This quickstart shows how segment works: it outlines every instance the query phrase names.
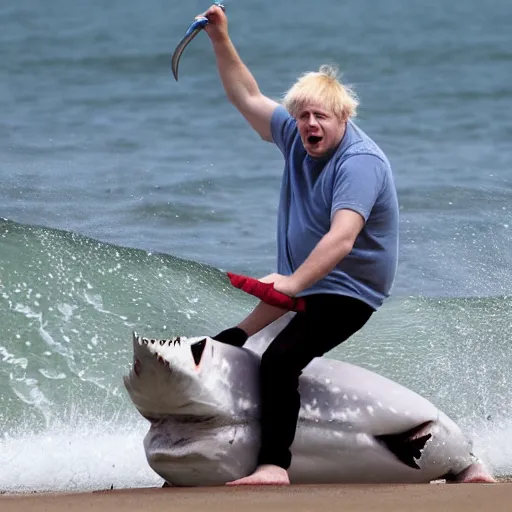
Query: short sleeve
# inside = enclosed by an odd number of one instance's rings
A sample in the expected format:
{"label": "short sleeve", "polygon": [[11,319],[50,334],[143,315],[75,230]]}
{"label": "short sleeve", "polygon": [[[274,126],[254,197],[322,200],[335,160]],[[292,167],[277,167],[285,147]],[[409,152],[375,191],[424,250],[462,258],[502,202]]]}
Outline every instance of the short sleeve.
{"label": "short sleeve", "polygon": [[271,133],[274,142],[279,148],[285,157],[288,154],[297,129],[295,120],[283,106],[280,105],[275,108],[271,118]]}
{"label": "short sleeve", "polygon": [[384,180],[387,170],[385,162],[373,155],[364,154],[362,155],[355,155],[342,162],[336,170],[331,211],[331,219],[335,212],[341,209],[350,209],[360,214],[366,222],[382,188]]}

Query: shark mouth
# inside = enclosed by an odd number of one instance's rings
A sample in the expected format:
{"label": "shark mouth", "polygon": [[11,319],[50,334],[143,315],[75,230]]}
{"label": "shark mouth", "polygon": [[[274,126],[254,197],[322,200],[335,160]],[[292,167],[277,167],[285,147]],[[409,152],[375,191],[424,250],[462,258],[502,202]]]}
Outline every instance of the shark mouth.
{"label": "shark mouth", "polygon": [[181,345],[181,339],[179,336],[174,338],[168,339],[160,339],[160,340],[153,338],[142,337],[138,335],[134,332],[133,334],[134,338],[138,341],[139,345],[147,346],[150,345],[158,345],[163,346],[167,343],[170,347],[172,344],[177,345],[175,344]]}
{"label": "shark mouth", "polygon": [[191,349],[193,358],[196,365],[196,367],[198,367],[201,361],[202,356],[204,352],[204,350],[206,346],[206,338],[203,339],[191,345]]}
{"label": "shark mouth", "polygon": [[[158,339],[139,336],[134,331],[133,336],[140,346],[152,346],[156,348],[152,350],[158,361],[169,366],[171,370],[171,362],[167,360],[168,356],[166,357],[159,351],[159,347],[163,347],[167,346],[172,347],[177,345],[181,347],[182,341],[180,336],[168,339]],[[190,345],[191,354],[197,370],[200,364],[206,346],[207,338],[205,338]],[[137,376],[140,372],[141,362],[137,359],[134,363],[134,370]]]}

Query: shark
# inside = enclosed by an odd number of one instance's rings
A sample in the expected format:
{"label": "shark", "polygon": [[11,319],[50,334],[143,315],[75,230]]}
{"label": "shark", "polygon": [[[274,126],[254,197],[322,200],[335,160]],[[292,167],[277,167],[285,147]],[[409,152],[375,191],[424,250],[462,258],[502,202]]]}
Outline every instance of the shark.
{"label": "shark", "polygon": [[[449,482],[493,482],[492,476],[473,452],[473,443],[453,420],[430,401],[414,391],[386,377],[357,365],[331,358],[327,356],[312,360],[298,380],[301,403],[295,438],[291,447],[292,462],[288,471],[291,483],[321,484],[352,483],[425,483],[442,479]],[[290,313],[250,338],[243,348],[231,346],[206,336],[178,336],[161,339],[132,334],[133,364],[123,381],[129,397],[137,410],[150,424],[143,443],[148,465],[170,486],[217,486],[247,476],[256,469],[260,440],[259,361],[265,348],[290,318]]]}

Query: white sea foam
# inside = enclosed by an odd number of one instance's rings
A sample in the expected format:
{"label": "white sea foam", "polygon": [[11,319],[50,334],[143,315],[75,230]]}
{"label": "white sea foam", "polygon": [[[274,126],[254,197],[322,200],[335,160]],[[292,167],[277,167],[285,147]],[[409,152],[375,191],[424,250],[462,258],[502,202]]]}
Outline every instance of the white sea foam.
{"label": "white sea foam", "polygon": [[[50,491],[82,491],[114,488],[146,487],[159,486],[164,482],[151,470],[146,462],[142,441],[147,429],[147,423],[143,420],[124,426],[90,418],[74,422],[70,425],[55,425],[38,434],[26,432],[11,436],[5,435],[0,441],[0,491],[15,492]],[[512,422],[503,421],[467,428],[473,438],[477,454],[499,476],[512,474]]]}
{"label": "white sea foam", "polygon": [[142,443],[147,427],[143,422],[128,426],[117,426],[91,419],[70,425],[52,426],[38,434],[27,432],[11,436],[5,435],[0,441],[0,491],[13,492],[54,491],[79,491],[121,488],[158,486],[162,484],[162,479],[150,469],[146,461]]}

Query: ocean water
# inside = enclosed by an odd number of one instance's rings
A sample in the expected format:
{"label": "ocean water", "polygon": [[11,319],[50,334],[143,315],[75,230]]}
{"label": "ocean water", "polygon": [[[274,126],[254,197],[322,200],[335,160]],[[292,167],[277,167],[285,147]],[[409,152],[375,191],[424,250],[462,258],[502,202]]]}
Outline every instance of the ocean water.
{"label": "ocean water", "polygon": [[[170,67],[171,53],[195,15],[207,8],[208,2],[146,1],[77,2],[27,0],[0,6],[0,321],[0,491],[79,490],[158,485],[161,481],[147,466],[141,441],[148,427],[129,401],[121,380],[131,362],[131,329],[157,336],[213,334],[239,320],[256,301],[228,285],[225,270],[260,276],[275,270],[275,220],[282,162],[278,149],[258,138],[224,97],[207,36],[200,33],[181,57],[179,82],[174,82]],[[512,474],[512,351],[510,343],[512,332],[512,120],[512,34],[508,25],[512,8],[507,0],[415,4],[400,0],[376,3],[369,0],[262,3],[234,0],[227,3],[232,39],[265,94],[278,99],[298,75],[326,63],[337,64],[362,99],[357,123],[377,141],[392,161],[401,207],[400,260],[393,295],[362,331],[330,354],[371,368],[408,386],[435,402],[473,437],[476,451],[499,476]]]}

